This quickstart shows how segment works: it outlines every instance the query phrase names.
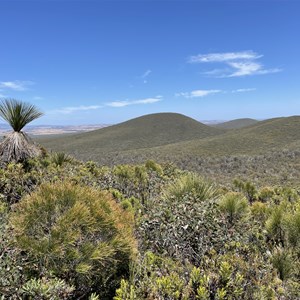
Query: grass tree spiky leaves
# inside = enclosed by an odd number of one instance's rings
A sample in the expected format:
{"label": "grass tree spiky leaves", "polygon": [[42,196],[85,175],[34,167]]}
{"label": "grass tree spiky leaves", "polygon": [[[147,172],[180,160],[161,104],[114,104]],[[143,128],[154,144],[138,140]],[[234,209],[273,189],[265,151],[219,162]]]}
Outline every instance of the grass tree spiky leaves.
{"label": "grass tree spiky leaves", "polygon": [[7,121],[14,131],[19,132],[28,124],[34,120],[42,116],[43,114],[37,107],[31,104],[14,99],[3,99],[0,104],[0,117]]}

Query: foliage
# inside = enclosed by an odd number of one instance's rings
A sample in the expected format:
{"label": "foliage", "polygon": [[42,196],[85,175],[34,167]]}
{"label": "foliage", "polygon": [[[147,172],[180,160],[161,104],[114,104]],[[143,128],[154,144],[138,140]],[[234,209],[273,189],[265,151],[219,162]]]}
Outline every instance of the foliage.
{"label": "foliage", "polygon": [[68,163],[72,161],[72,158],[68,155],[63,152],[55,152],[57,153],[53,153],[50,158],[52,163],[56,165],[57,166],[61,166],[65,163]]}
{"label": "foliage", "polygon": [[14,131],[19,132],[28,124],[34,120],[42,116],[44,114],[39,111],[37,107],[28,103],[20,101],[13,99],[3,99],[0,105],[0,117],[7,121],[13,129]]}
{"label": "foliage", "polygon": [[248,181],[244,182],[240,180],[236,179],[235,179],[233,183],[234,185],[238,190],[239,191],[244,193],[244,194],[247,198],[250,203],[252,203],[256,198],[256,194],[257,192],[255,187],[252,183]]}
{"label": "foliage", "polygon": [[164,193],[165,198],[168,200],[172,198],[174,202],[175,201],[180,201],[185,195],[189,194],[193,194],[199,201],[203,201],[203,200],[215,198],[217,195],[217,191],[214,185],[206,183],[202,178],[198,175],[194,173],[189,173],[180,177],[167,187]]}
{"label": "foliage", "polygon": [[34,278],[25,283],[22,287],[22,292],[23,297],[29,297],[29,299],[42,300],[60,300],[67,299],[71,296],[73,291],[74,291],[74,287],[66,284],[63,280],[55,278],[47,278],[43,277],[42,279],[36,279]]}
{"label": "foliage", "polygon": [[147,214],[143,216],[140,224],[138,230],[140,237],[144,242],[141,246],[159,253],[167,253],[172,257],[179,259],[187,259],[193,263],[198,264],[203,255],[214,249],[218,251],[222,251],[225,241],[229,240],[240,239],[244,229],[239,224],[234,228],[228,230],[226,221],[220,218],[221,213],[219,209],[217,191],[213,185],[192,174],[188,174],[179,178],[172,184],[168,186],[163,194],[163,197],[152,201],[152,206],[147,210]]}
{"label": "foliage", "polygon": [[10,245],[9,240],[11,233],[7,228],[7,213],[5,207],[1,205],[2,208],[0,212],[0,296],[2,296],[2,299],[8,299],[15,300],[20,299],[20,289],[23,283],[26,279],[24,273],[23,275],[23,270],[26,263],[26,259],[20,255],[20,251],[14,248]]}
{"label": "foliage", "polygon": [[[233,248],[224,255],[213,252],[203,258],[200,266],[198,267],[185,263],[181,263],[168,257],[156,255],[148,251],[133,268],[133,273],[128,281],[123,280],[120,287],[116,293],[115,300],[153,299],[161,300],[166,299],[190,300],[203,299],[230,299],[237,300],[242,299],[246,300],[261,299],[276,299],[277,295],[281,299],[291,299],[287,294],[286,287],[276,276],[272,270],[272,266],[266,261],[262,267],[263,258],[259,258],[253,251],[255,249],[245,246],[238,246],[238,249],[232,252]],[[273,298],[267,296],[272,294]]]}
{"label": "foliage", "polygon": [[77,296],[89,294],[91,291],[109,293],[118,285],[119,276],[125,276],[128,271],[128,265],[135,251],[135,242],[132,235],[132,227],[133,219],[131,214],[122,210],[110,197],[108,193],[99,191],[86,187],[75,186],[69,183],[44,184],[34,193],[26,197],[17,206],[10,219],[16,241],[16,245],[27,253],[32,264],[27,272],[37,272],[40,276],[46,272],[51,272],[59,278],[76,287]]}
{"label": "foliage", "polygon": [[234,221],[242,216],[246,213],[248,204],[247,201],[241,194],[232,192],[223,196],[220,202],[220,208],[226,215],[230,224],[233,224]]}
{"label": "foliage", "polygon": [[[26,164],[9,163],[0,171],[0,299],[15,300],[40,297],[29,293],[44,293],[43,298],[50,299],[56,297],[63,299],[113,299],[117,300],[164,299],[192,300],[197,299],[246,299],[273,299],[288,300],[300,298],[300,265],[299,222],[300,200],[299,185],[292,185],[292,181],[282,181],[278,165],[273,164],[275,156],[245,157],[203,158],[194,160],[206,177],[213,177],[213,181],[204,180],[201,176],[177,169],[174,164],[157,164],[152,160],[140,165],[128,164],[111,168],[101,166],[91,161],[85,163],[73,159],[58,165],[49,155],[44,157],[28,160]],[[96,260],[91,259],[91,254],[102,240],[98,239],[100,230],[104,227],[112,234],[115,224],[120,232],[127,232],[129,239],[122,238],[120,242],[129,244],[127,254],[121,256],[124,246],[119,252],[119,256],[110,255],[109,251],[102,251]],[[102,223],[92,221],[99,210],[91,210],[99,204],[102,208],[113,207],[111,214],[104,214],[114,222]],[[297,154],[288,151],[279,159],[284,159],[295,169],[290,169],[292,178],[297,177]],[[134,240],[137,240],[138,248],[137,259],[132,261],[130,253],[136,253]],[[106,235],[108,241],[106,249],[119,247]],[[231,184],[234,177],[242,183],[242,188]],[[246,182],[253,192],[250,202],[247,194]],[[99,264],[100,255],[105,255],[105,264]],[[278,176],[277,186],[273,185],[273,176]],[[11,223],[17,227],[7,226],[7,217]],[[65,290],[64,296],[59,296]]]}
{"label": "foliage", "polygon": [[294,262],[290,252],[289,250],[279,247],[277,247],[272,254],[272,256],[271,260],[274,267],[277,271],[280,279],[282,280],[286,280],[292,275]]}
{"label": "foliage", "polygon": [[285,244],[285,230],[284,225],[285,205],[283,204],[273,207],[272,211],[269,217],[266,222],[266,228],[271,238],[276,244],[281,244],[283,247]]}
{"label": "foliage", "polygon": [[291,246],[295,248],[298,247],[300,248],[300,205],[295,212],[287,214],[285,217],[285,226],[286,228],[288,241]]}

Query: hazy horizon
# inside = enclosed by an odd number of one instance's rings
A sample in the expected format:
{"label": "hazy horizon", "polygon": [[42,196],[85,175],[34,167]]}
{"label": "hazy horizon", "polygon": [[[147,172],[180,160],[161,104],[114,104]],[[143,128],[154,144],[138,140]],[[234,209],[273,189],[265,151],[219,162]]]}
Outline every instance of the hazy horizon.
{"label": "hazy horizon", "polygon": [[11,1],[1,0],[0,5],[0,24],[2,40],[5,45],[1,51],[0,98],[14,98],[35,104],[46,114],[32,124],[63,125],[114,124],[147,114],[162,112],[180,113],[198,120],[220,120],[224,121],[241,118],[265,119],[300,114],[300,88],[296,78],[300,78],[299,58],[300,43],[297,38],[300,25],[300,2],[294,1],[138,1]]}

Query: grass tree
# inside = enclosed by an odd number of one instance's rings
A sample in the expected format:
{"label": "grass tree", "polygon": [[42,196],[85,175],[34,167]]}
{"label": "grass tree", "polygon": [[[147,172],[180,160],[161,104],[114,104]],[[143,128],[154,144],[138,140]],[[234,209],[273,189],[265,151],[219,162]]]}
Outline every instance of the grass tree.
{"label": "grass tree", "polygon": [[44,114],[35,106],[18,100],[12,99],[5,99],[0,102],[0,117],[9,123],[13,130],[13,132],[9,133],[2,141],[0,144],[0,161],[4,162],[8,162],[12,161],[21,162],[27,159],[40,155],[41,151],[39,147],[33,142],[27,134],[22,131],[23,128],[32,121],[42,116]]}

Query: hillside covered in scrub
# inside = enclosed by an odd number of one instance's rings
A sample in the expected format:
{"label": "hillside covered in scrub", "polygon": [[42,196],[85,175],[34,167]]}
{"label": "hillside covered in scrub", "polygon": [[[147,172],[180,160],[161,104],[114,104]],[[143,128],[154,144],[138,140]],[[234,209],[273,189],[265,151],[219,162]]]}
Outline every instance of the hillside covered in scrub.
{"label": "hillside covered in scrub", "polygon": [[81,159],[99,161],[112,154],[116,156],[132,156],[134,161],[135,154],[140,154],[147,158],[156,159],[162,161],[172,157],[176,158],[191,154],[198,157],[209,156],[248,155],[260,154],[274,150],[291,149],[298,149],[300,137],[300,116],[295,116],[283,118],[276,118],[258,122],[248,126],[231,130],[219,129],[206,125],[182,115],[169,113],[163,113],[143,116],[123,123],[94,131],[75,135],[43,138],[39,142],[50,149],[57,151],[64,151]]}
{"label": "hillside covered in scrub", "polygon": [[201,123],[179,114],[164,113],[144,116],[113,126],[87,133],[69,136],[41,138],[37,140],[48,149],[65,152],[85,161],[92,160],[102,165],[114,166],[120,164],[131,164],[142,163],[150,159],[162,163],[174,163],[182,169],[196,172],[205,177],[224,183],[231,183],[234,176],[240,176],[246,180],[250,179],[258,184],[270,183],[275,184],[292,182],[296,183],[300,175],[300,156],[299,152],[300,140],[300,116],[270,119],[263,121],[257,121],[240,128],[241,122],[244,126],[247,119],[234,120],[232,124],[240,124],[232,129],[218,129]]}
{"label": "hillside covered in scrub", "polygon": [[184,115],[172,113],[160,113],[142,116],[122,123],[97,130],[83,134],[79,134],[70,136],[63,136],[56,138],[47,137],[39,141],[44,145],[54,150],[70,152],[71,149],[75,149],[76,153],[80,155],[84,153],[89,156],[93,149],[97,153],[106,153],[155,147],[185,141],[196,139],[200,139],[217,135],[222,134],[225,130],[210,127]]}
{"label": "hillside covered in scrub", "polygon": [[221,123],[219,123],[211,126],[218,128],[227,129],[236,129],[245,127],[256,124],[256,123],[260,121],[257,120],[248,118],[243,118],[241,119],[237,119]]}

